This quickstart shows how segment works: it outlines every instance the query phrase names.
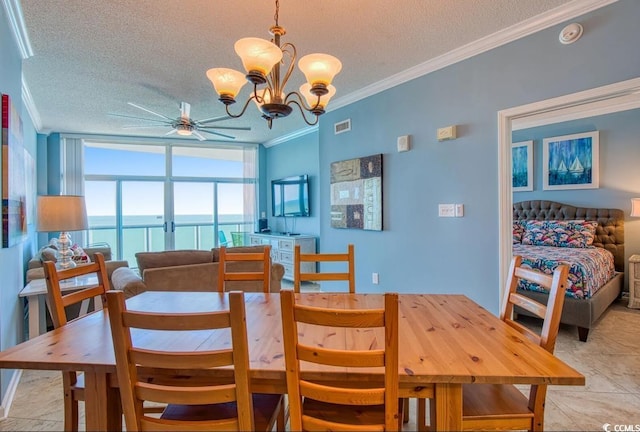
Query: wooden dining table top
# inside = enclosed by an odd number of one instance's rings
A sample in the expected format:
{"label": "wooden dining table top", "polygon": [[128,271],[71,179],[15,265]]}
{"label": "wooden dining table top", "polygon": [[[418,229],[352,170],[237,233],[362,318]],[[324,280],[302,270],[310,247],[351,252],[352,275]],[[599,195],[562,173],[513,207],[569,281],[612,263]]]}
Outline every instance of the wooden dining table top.
{"label": "wooden dining table top", "polygon": [[[431,383],[499,383],[585,385],[584,376],[554,356],[530,341],[473,301],[462,295],[414,294],[399,294],[399,363],[400,383],[403,387]],[[85,371],[115,373],[115,362],[107,310],[101,310],[4,351],[0,353],[0,368]],[[284,382],[284,362],[279,293],[245,293],[248,339],[252,380],[275,380]],[[191,312],[228,309],[228,294],[208,292],[149,292],[127,299],[127,308],[155,312]],[[178,351],[203,350],[230,344],[230,335],[223,331],[157,332],[137,330],[132,333],[134,344],[152,348],[173,349]],[[300,328],[300,340],[308,344],[333,348],[368,349],[384,345],[382,330],[361,331],[312,327]],[[297,295],[302,303],[314,306],[342,308],[380,308],[383,304],[383,294],[303,293]],[[379,370],[353,370],[339,368],[329,371],[305,362],[302,367],[303,372],[321,379],[365,379],[381,374]]]}

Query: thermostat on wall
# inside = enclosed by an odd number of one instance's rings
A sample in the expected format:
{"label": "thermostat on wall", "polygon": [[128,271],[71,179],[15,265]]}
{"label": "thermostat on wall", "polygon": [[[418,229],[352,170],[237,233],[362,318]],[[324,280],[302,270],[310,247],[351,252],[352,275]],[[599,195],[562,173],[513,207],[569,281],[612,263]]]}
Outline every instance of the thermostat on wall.
{"label": "thermostat on wall", "polygon": [[437,137],[438,141],[442,141],[446,140],[455,139],[456,137],[456,125],[440,128],[437,131]]}

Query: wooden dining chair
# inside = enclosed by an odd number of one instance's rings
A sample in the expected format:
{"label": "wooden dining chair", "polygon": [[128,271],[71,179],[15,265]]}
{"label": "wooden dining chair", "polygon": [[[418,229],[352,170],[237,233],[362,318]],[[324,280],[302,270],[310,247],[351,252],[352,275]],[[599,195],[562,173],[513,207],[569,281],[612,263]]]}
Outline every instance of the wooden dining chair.
{"label": "wooden dining chair", "polygon": [[[348,281],[349,293],[355,293],[355,271],[354,248],[354,244],[349,244],[346,253],[301,253],[300,245],[296,244],[294,251],[294,291],[299,294],[300,290],[301,282],[308,281],[314,282],[327,281]],[[327,273],[305,272],[302,271],[304,263],[311,263],[315,264],[322,262],[343,262],[347,263],[347,272],[325,272]]]}
{"label": "wooden dining chair", "polygon": [[[252,394],[250,390],[249,373],[249,361],[244,296],[242,292],[229,292],[229,310],[210,312],[178,313],[156,313],[127,310],[124,294],[120,291],[108,291],[107,296],[121,400],[127,431],[152,430],[220,430],[263,431],[272,430],[277,423],[278,430],[284,430],[284,408],[282,395]],[[188,352],[171,350],[172,341],[193,336],[193,332],[207,330],[226,331],[230,330],[230,343],[221,343],[220,349],[215,349]],[[207,370],[213,368],[227,368],[234,367],[228,382],[213,383],[200,381],[190,383],[188,379],[166,380],[166,376],[197,374],[197,370]],[[137,331],[167,331],[166,347],[147,347],[135,345],[131,330]],[[166,406],[159,416],[148,415],[143,409],[144,402],[162,404]],[[145,376],[138,372],[141,367],[146,369]]]}
{"label": "wooden dining chair", "polygon": [[[263,286],[263,291],[266,293],[270,292],[271,266],[271,245],[265,245],[262,251],[248,252],[230,252],[223,246],[219,248],[218,287],[218,292],[224,292],[226,289],[226,282],[233,281],[261,281]],[[254,263],[258,265],[261,263],[262,271],[240,271],[237,269],[248,263]]]}
{"label": "wooden dining chair", "polygon": [[[515,255],[511,262],[500,314],[500,319],[529,339],[553,354],[558,333],[565,296],[568,274],[568,265],[559,265],[551,275],[522,266],[522,258]],[[528,397],[522,394],[515,386],[507,384],[464,384],[463,389],[463,413],[462,430],[520,430],[539,431],[543,430],[544,416],[544,406],[546,397],[547,385],[541,384],[531,386]],[[535,283],[549,291],[549,298],[547,306],[516,292],[520,279]],[[515,306],[522,308],[544,320],[539,334],[520,323],[512,319]],[[424,399],[422,405],[419,409],[424,410]]]}
{"label": "wooden dining chair", "polygon": [[[46,260],[43,265],[47,289],[47,303],[54,327],[59,328],[74,320],[82,317],[87,311],[90,299],[94,298],[94,309],[101,309],[106,300],[105,293],[110,288],[103,253],[95,253],[94,262],[63,270],[57,270],[54,263]],[[78,431],[78,401],[84,401],[84,384],[83,375],[79,375],[75,372],[62,372],[63,376],[64,406],[64,427],[66,431]],[[94,286],[65,294],[61,291],[61,282],[75,277],[88,275],[96,273],[98,283]],[[65,307],[81,303],[80,316],[68,319]]]}
{"label": "wooden dining chair", "polygon": [[[332,309],[306,306],[298,303],[293,291],[285,290],[280,293],[287,386],[289,398],[290,429],[295,431],[304,430],[398,430],[401,426],[401,409],[398,398],[399,379],[398,370],[398,295],[394,293],[384,294],[384,309]],[[372,383],[351,389],[341,383],[321,384],[301,378],[301,361],[347,368],[384,368],[384,385]],[[366,329],[358,334],[369,339],[360,341],[368,348],[357,350],[332,349],[321,344],[310,345],[299,338],[325,340],[322,336],[325,329],[335,332],[337,328]],[[384,333],[368,330],[377,327],[384,328]],[[302,333],[299,324],[305,326]]]}

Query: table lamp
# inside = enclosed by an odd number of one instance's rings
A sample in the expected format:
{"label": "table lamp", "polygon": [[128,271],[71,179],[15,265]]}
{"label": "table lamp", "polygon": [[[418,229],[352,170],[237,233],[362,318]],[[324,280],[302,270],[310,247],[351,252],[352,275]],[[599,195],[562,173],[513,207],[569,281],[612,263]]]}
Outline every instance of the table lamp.
{"label": "table lamp", "polygon": [[74,268],[77,264],[72,260],[73,252],[70,248],[71,243],[69,231],[78,231],[88,229],[88,223],[84,196],[66,195],[59,196],[38,196],[37,207],[37,231],[42,232],[53,232],[60,231],[58,258],[55,268],[62,269]]}
{"label": "table lamp", "polygon": [[631,201],[632,206],[630,216],[633,217],[640,217],[640,198],[632,198]]}

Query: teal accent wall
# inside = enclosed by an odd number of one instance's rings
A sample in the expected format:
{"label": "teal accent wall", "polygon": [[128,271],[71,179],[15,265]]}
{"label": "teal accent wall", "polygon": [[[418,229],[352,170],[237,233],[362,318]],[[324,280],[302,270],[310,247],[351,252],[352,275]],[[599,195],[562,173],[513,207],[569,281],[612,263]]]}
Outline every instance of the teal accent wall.
{"label": "teal accent wall", "polygon": [[[319,176],[320,172],[318,162],[319,142],[318,132],[314,131],[273,147],[268,148],[266,160],[266,175],[262,184],[267,192],[267,206],[265,207],[271,230],[278,232],[294,232],[319,236],[320,232],[320,222],[324,215],[320,202],[320,190],[321,180]],[[310,217],[273,217],[271,205],[271,180],[292,176],[305,175],[309,176]]]}
{"label": "teal accent wall", "polygon": [[[461,293],[468,296],[496,314],[499,304],[498,177],[497,111],[637,77],[640,72],[640,56],[636,55],[639,37],[640,1],[622,0],[574,20],[585,25],[585,34],[575,44],[563,45],[558,42],[558,33],[568,22],[557,25],[325,114],[321,119],[318,132],[321,251],[344,250],[348,242],[356,245],[356,285],[359,292]],[[330,227],[330,162],[383,153],[383,232],[337,229]],[[438,218],[438,203],[463,203],[465,212],[464,218]],[[458,125],[458,139],[438,143],[435,130],[450,125]],[[396,137],[411,134],[412,150],[403,154],[396,151]],[[351,118],[352,131],[338,135],[333,135],[333,124]],[[277,146],[269,149],[268,157],[275,161],[280,153]],[[271,166],[282,171],[290,162],[277,161]],[[372,272],[379,272],[380,284],[372,285]],[[640,194],[640,183],[629,192]],[[340,92],[340,75],[334,82]],[[626,200],[617,205],[626,208]]]}
{"label": "teal accent wall", "polygon": [[[26,263],[33,254],[35,249],[35,221],[28,221],[28,236],[22,243],[10,248],[0,248],[0,350],[4,350],[22,341],[23,337],[23,309],[22,302],[18,297],[19,291],[23,288]],[[10,30],[4,7],[0,9],[0,93],[9,95],[12,103],[20,113],[23,125],[24,146],[32,158],[36,161],[36,134],[35,129],[28,114],[24,108],[21,98],[22,92],[22,60],[13,36]],[[4,398],[14,370],[0,370],[0,404]],[[32,180],[35,185],[35,175]],[[2,181],[0,177],[0,187]]]}

